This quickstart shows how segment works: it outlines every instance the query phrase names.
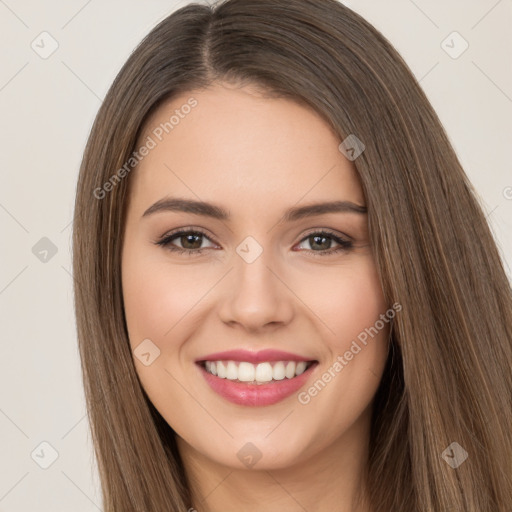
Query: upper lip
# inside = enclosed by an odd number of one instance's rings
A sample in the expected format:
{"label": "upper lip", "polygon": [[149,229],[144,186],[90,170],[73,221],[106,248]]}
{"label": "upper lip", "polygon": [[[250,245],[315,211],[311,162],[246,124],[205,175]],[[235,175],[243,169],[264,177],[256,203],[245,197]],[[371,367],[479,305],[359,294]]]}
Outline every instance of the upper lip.
{"label": "upper lip", "polygon": [[283,361],[303,361],[307,362],[311,361],[315,361],[315,359],[310,358],[288,352],[271,349],[267,349],[256,352],[240,349],[226,351],[213,353],[196,359],[196,363],[207,361],[225,361],[229,360],[243,362],[249,362],[254,364],[262,362]]}

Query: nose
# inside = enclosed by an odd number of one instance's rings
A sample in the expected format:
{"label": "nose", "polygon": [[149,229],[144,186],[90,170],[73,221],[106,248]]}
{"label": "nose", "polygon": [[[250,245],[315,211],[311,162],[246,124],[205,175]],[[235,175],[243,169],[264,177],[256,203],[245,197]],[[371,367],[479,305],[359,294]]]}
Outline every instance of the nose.
{"label": "nose", "polygon": [[281,327],[290,323],[294,315],[294,296],[284,276],[275,260],[270,261],[265,250],[254,262],[249,263],[237,255],[233,259],[234,268],[224,280],[219,307],[219,316],[224,323],[230,326],[238,326],[249,332],[264,331]]}

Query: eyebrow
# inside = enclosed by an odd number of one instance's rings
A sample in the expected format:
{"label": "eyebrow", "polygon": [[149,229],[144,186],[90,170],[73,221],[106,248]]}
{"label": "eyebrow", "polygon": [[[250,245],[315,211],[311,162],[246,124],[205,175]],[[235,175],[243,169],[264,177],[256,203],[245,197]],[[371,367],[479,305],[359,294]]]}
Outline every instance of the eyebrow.
{"label": "eyebrow", "polygon": [[[167,211],[184,212],[213,218],[224,221],[230,220],[231,216],[229,212],[220,206],[206,202],[187,199],[166,197],[157,201],[145,211],[142,217],[146,217],[155,213]],[[308,217],[331,213],[349,213],[366,214],[368,210],[366,206],[356,204],[350,201],[342,200],[328,202],[318,203],[297,207],[293,207],[287,210],[279,222],[291,222]]]}

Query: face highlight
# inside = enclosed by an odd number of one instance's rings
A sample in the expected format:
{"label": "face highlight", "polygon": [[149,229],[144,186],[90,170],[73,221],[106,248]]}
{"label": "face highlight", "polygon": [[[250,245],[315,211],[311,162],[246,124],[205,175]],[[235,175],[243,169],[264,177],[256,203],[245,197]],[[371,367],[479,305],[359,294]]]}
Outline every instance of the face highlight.
{"label": "face highlight", "polygon": [[[151,149],[130,176],[130,193],[122,257],[122,280],[125,311],[131,347],[136,352],[142,342],[155,359],[147,365],[134,355],[134,361],[141,383],[152,402],[178,436],[179,448],[190,465],[239,469],[288,469],[322,460],[326,468],[364,457],[369,431],[370,405],[382,375],[387,355],[389,327],[388,322],[355,351],[353,343],[387,311],[370,245],[364,196],[354,165],[337,149],[341,141],[317,113],[289,99],[265,99],[254,89],[215,84],[209,88],[184,94],[159,107],[148,121],[144,138],[192,96],[198,105]],[[229,351],[247,351],[253,356],[262,350],[286,352],[264,354],[261,361],[234,361],[217,353]],[[220,391],[234,383],[253,387],[234,401]],[[297,377],[302,385],[283,398],[269,387],[288,385]],[[268,389],[269,401],[259,400],[257,387]],[[332,368],[341,355],[346,363],[339,372]],[[247,454],[258,463],[249,467]],[[320,378],[324,384],[309,392]],[[330,370],[331,379],[321,379]],[[262,384],[248,384],[257,378]]]}

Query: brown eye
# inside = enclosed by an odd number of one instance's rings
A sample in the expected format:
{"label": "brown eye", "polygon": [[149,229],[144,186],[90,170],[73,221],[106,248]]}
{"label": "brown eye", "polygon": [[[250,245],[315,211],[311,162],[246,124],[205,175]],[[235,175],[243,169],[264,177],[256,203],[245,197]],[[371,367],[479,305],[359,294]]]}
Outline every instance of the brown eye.
{"label": "brown eye", "polygon": [[[304,238],[301,243],[307,241],[311,248],[308,252],[316,253],[317,256],[329,255],[343,251],[347,251],[353,246],[352,241],[346,240],[331,232],[328,231],[312,232]],[[333,241],[340,246],[333,249],[332,246]]]}
{"label": "brown eye", "polygon": [[[165,236],[160,240],[154,243],[158,245],[162,246],[171,251],[179,253],[198,254],[202,253],[205,248],[201,246],[204,240],[209,240],[205,233],[195,230],[179,230]],[[174,241],[177,241],[180,245],[176,246]]]}
{"label": "brown eye", "polygon": [[179,240],[183,248],[188,249],[199,249],[202,244],[202,234],[189,234],[185,235],[180,235]]}

